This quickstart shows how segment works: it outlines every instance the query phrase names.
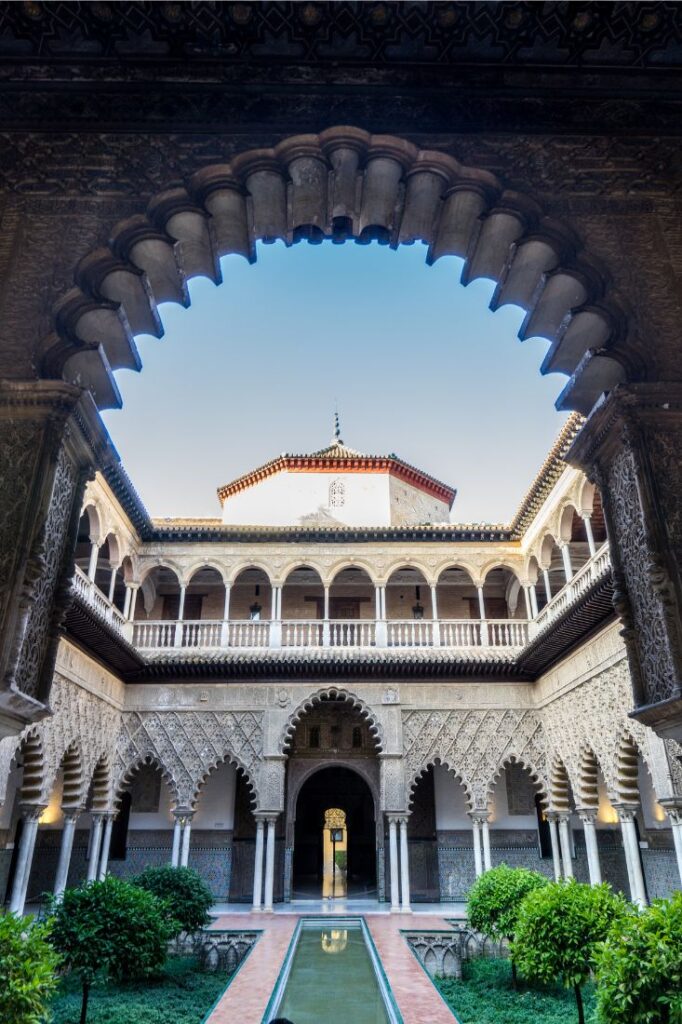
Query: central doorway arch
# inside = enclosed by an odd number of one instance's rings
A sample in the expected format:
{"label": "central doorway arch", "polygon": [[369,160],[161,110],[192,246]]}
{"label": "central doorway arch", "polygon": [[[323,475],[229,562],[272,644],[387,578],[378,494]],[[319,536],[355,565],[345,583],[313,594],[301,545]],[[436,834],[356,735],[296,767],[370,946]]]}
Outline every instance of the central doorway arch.
{"label": "central doorway arch", "polygon": [[[376,898],[377,885],[376,864],[376,811],[374,799],[369,785],[359,773],[348,767],[335,765],[320,768],[305,781],[299,790],[296,801],[292,882],[292,896],[293,900],[342,897],[355,898]],[[330,851],[330,831],[338,825],[338,846]],[[329,811],[343,812],[346,826],[341,826],[341,817]]]}

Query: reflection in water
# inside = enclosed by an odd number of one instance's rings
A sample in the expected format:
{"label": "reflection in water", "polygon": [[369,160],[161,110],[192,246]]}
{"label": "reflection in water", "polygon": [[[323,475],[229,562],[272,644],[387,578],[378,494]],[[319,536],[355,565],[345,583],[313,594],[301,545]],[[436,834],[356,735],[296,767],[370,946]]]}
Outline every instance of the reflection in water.
{"label": "reflection in water", "polygon": [[329,932],[321,932],[321,948],[325,953],[334,954],[343,952],[347,946],[348,938],[348,930],[333,929]]}
{"label": "reflection in water", "polygon": [[[387,1014],[361,928],[344,924],[344,928],[332,929],[329,925],[303,928],[297,945],[282,1001],[276,1009],[277,1015],[299,1024],[388,1024]],[[338,936],[339,947],[333,950],[337,955],[328,955],[327,944],[335,945]]]}
{"label": "reflection in water", "polygon": [[323,898],[345,897],[347,893],[347,845],[346,812],[339,808],[330,808],[325,811],[323,834],[323,879],[322,894]]}

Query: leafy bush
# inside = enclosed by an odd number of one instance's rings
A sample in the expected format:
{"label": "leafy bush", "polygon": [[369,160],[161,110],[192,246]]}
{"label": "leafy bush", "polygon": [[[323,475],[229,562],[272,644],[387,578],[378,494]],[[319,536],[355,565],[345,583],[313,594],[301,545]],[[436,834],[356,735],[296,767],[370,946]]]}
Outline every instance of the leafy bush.
{"label": "leafy bush", "polygon": [[656,900],[650,908],[639,914],[632,914],[616,921],[607,939],[597,951],[598,1011],[600,1020],[607,1024],[682,1024],[682,892],[677,892],[668,900]]}
{"label": "leafy bush", "polygon": [[[547,986],[530,983],[520,991],[513,988],[506,961],[498,958],[477,958],[463,965],[463,980],[434,978],[435,985],[456,1016],[460,1024],[575,1024],[576,1014],[573,994],[558,984]],[[594,997],[592,986],[588,984],[585,989],[585,1003],[588,1013],[592,1008]]]}
{"label": "leafy bush", "polygon": [[61,960],[48,941],[50,933],[50,923],[37,924],[32,918],[25,919],[12,913],[0,913],[0,1013],[3,1024],[38,1024],[45,1019],[46,1003],[59,982],[54,974]]}
{"label": "leafy bush", "polygon": [[[196,958],[171,956],[160,973],[140,981],[117,982],[105,980],[93,987],[88,1014],[88,1024],[198,1024],[209,1012],[225,989],[228,979],[225,974],[201,971]],[[69,976],[64,979],[52,1004],[53,1024],[73,1024],[77,1019],[82,994],[74,976]]]}
{"label": "leafy bush", "polygon": [[613,923],[628,914],[628,906],[622,897],[614,895],[608,885],[592,886],[571,880],[567,882],[551,883],[527,895],[520,908],[512,950],[519,970],[523,975],[547,983],[558,979],[568,988],[573,988],[577,1003],[579,1024],[584,1024],[584,1011],[582,1003],[581,987],[589,977],[594,965],[597,944],[605,940]]}
{"label": "leafy bush", "polygon": [[[523,868],[512,868],[503,864],[487,871],[478,878],[470,890],[467,902],[467,913],[469,922],[475,930],[496,941],[505,940],[511,941],[515,934],[517,920],[521,904],[527,894],[549,884],[547,879],[539,873]],[[515,983],[516,975],[514,960],[512,956],[512,970]]]}
{"label": "leafy bush", "polygon": [[208,913],[214,901],[212,893],[200,875],[194,870],[186,867],[176,868],[166,866],[148,868],[132,881],[137,885],[163,900],[169,908],[170,916],[178,924],[174,936],[184,932],[193,934],[210,921]]}
{"label": "leafy bush", "polygon": [[143,977],[159,970],[166,960],[168,943],[177,925],[170,920],[167,907],[152,894],[109,875],[105,880],[66,890],[60,899],[52,898],[50,902],[53,917],[51,941],[64,958],[64,965],[79,977],[82,988],[80,1024],[85,1024],[90,989],[96,978],[109,977],[117,980]]}

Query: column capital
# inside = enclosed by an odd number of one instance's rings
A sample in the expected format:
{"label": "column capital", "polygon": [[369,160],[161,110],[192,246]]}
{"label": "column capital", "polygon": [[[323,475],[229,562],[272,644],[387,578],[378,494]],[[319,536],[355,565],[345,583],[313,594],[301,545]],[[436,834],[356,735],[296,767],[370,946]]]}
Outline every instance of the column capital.
{"label": "column capital", "polygon": [[22,803],[20,805],[20,813],[22,818],[27,822],[38,821],[46,809],[46,805],[38,805]]}
{"label": "column capital", "polygon": [[635,820],[638,808],[638,805],[618,804],[613,804],[614,808],[617,812],[619,819],[621,823],[628,822],[632,822]]}
{"label": "column capital", "polygon": [[396,812],[386,812],[386,816],[389,824],[393,824],[398,825],[403,821],[407,821],[408,815]]}
{"label": "column capital", "polygon": [[548,810],[544,812],[544,816],[547,821],[551,823],[557,823],[559,819],[559,812],[552,810]]}
{"label": "column capital", "polygon": [[474,809],[474,810],[467,812],[472,821],[480,825],[489,821],[490,815],[490,811],[483,809]]}
{"label": "column capital", "polygon": [[280,815],[280,811],[269,811],[261,810],[254,812],[254,816],[257,822],[269,823],[271,822],[275,823]]}
{"label": "column capital", "polygon": [[565,822],[569,823],[572,813],[569,809],[568,811],[560,811],[556,812],[556,820],[560,823]]}
{"label": "column capital", "polygon": [[75,823],[78,819],[84,812],[84,808],[80,807],[79,808],[71,809],[66,810],[62,809],[63,818],[65,823],[68,822],[73,822]]}
{"label": "column capital", "polygon": [[583,823],[590,823],[594,824],[596,822],[598,814],[598,808],[588,807],[581,808],[576,808],[576,812]]}

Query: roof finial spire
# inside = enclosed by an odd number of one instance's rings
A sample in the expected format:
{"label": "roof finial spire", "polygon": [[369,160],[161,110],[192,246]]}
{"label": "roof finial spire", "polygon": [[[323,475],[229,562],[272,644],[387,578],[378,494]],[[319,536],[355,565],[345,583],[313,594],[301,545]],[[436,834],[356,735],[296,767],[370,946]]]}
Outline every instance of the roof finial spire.
{"label": "roof finial spire", "polygon": [[340,424],[338,411],[338,407],[336,407],[334,417],[334,429],[332,443],[335,444],[343,444],[342,437],[341,439]]}

